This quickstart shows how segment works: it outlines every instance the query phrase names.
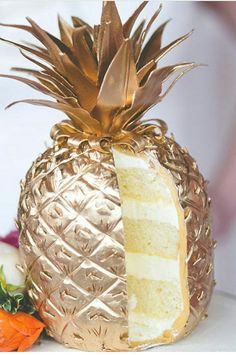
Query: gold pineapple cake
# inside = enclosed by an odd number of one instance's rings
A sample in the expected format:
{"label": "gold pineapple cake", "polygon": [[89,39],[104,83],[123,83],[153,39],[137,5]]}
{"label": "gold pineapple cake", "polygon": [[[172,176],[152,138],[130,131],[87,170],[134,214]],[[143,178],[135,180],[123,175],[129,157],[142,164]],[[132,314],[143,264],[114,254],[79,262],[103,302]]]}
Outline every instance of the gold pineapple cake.
{"label": "gold pineapple cake", "polygon": [[[15,75],[0,75],[20,81],[49,96],[54,100],[25,100],[19,101],[52,108],[65,112],[68,118],[54,126],[50,134],[54,144],[35,160],[22,183],[18,214],[22,268],[25,274],[27,290],[33,305],[46,325],[48,334],[66,346],[91,351],[135,350],[173,342],[190,333],[200,320],[205,317],[213,286],[213,241],[210,234],[209,214],[210,200],[207,194],[207,184],[199,171],[196,163],[186,150],[177,144],[173,136],[167,137],[167,125],[162,120],[143,118],[147,111],[162,100],[181,76],[197,66],[193,63],[181,63],[160,68],[159,62],[170,50],[189,37],[190,33],[179,38],[166,46],[162,46],[162,34],[167,23],[162,24],[148,37],[149,31],[159,14],[161,6],[148,21],[142,21],[135,27],[138,17],[147,3],[143,1],[126,22],[122,23],[114,1],[103,2],[100,24],[92,27],[77,17],[72,17],[72,26],[59,17],[60,38],[55,37],[28,18],[29,25],[5,25],[27,31],[40,41],[41,45],[29,44],[25,45],[2,39],[17,46],[25,57],[40,69],[13,68],[18,71],[33,76],[33,80]],[[173,73],[177,75],[166,88],[167,83]]]}

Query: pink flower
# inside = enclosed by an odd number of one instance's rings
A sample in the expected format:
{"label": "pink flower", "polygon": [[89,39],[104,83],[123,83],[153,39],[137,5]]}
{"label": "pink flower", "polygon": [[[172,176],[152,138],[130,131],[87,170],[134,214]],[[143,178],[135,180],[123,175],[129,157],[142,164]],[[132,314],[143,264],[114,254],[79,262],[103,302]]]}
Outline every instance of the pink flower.
{"label": "pink flower", "polygon": [[19,246],[19,232],[17,230],[13,230],[15,231],[12,231],[4,237],[0,237],[0,241],[3,242],[4,242],[18,248]]}

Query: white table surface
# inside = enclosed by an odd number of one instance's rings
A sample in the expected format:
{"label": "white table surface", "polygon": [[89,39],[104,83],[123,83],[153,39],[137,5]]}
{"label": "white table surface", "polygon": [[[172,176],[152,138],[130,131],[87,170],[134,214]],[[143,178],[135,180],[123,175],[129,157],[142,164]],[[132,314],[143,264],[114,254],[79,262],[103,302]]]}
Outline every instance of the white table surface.
{"label": "white table surface", "polygon": [[[219,291],[214,293],[209,310],[209,316],[206,321],[202,321],[192,334],[177,343],[167,346],[156,347],[149,350],[151,352],[178,352],[193,351],[197,352],[208,351],[236,351],[236,297]],[[29,350],[36,352],[61,352],[65,351],[68,352],[79,351],[72,349],[67,349],[53,340],[45,340],[40,344],[36,345]]]}

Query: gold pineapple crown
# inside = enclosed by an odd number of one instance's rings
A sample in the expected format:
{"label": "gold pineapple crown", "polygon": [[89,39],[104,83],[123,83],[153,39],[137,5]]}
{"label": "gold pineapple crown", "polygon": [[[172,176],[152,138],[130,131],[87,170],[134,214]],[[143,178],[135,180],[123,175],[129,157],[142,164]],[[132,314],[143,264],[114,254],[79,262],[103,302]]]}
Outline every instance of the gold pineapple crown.
{"label": "gold pineapple crown", "polygon": [[[158,63],[168,52],[190,36],[191,32],[179,38],[166,46],[162,47],[162,35],[168,21],[159,26],[147,40],[147,36],[154,22],[160,13],[162,6],[155,12],[149,21],[144,20],[134,29],[135,22],[149,1],[143,1],[123,25],[114,1],[104,1],[103,4],[100,24],[92,27],[78,17],[72,16],[72,25],[68,24],[59,15],[58,22],[60,33],[60,39],[45,31],[31,19],[27,17],[28,25],[0,24],[4,26],[11,27],[27,31],[40,41],[43,46],[31,44],[20,44],[1,38],[1,40],[17,46],[23,56],[40,68],[36,70],[23,68],[11,68],[16,71],[32,75],[37,80],[31,80],[27,78],[13,75],[1,75],[1,77],[10,78],[20,81],[40,92],[52,97],[55,101],[31,99],[16,101],[7,106],[8,107],[20,102],[53,108],[64,112],[70,118],[56,125],[56,130],[60,130],[61,135],[86,137],[90,136],[101,137],[114,137],[118,140],[127,133],[132,140],[138,134],[143,134],[154,129],[163,122],[144,121],[140,120],[146,112],[164,98],[180,77],[197,65],[193,63],[181,63],[160,68]],[[164,91],[163,84],[172,74],[179,73]]]}

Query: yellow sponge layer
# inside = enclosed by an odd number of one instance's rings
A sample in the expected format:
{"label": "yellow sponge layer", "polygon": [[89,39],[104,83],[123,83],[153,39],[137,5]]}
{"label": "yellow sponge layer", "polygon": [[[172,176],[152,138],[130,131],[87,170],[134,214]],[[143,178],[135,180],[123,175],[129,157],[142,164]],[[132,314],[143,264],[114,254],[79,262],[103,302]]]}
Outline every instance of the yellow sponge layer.
{"label": "yellow sponge layer", "polygon": [[166,187],[163,182],[163,181],[156,173],[154,169],[145,170],[137,168],[121,169],[118,168],[117,171],[119,178],[120,187],[122,194],[121,193],[122,201],[126,197],[132,198],[139,201],[156,202],[163,200],[171,202],[171,196],[164,196],[167,194]]}
{"label": "yellow sponge layer", "polygon": [[128,293],[132,303],[132,296],[133,298],[133,304],[130,305],[130,311],[136,314],[141,314],[151,318],[155,318],[157,320],[165,319],[169,318],[174,319],[178,317],[182,310],[182,298],[181,289],[172,282],[164,281],[157,281],[145,279],[138,279],[132,276],[128,276],[127,280],[128,282]]}
{"label": "yellow sponge layer", "polygon": [[136,220],[123,217],[123,221],[125,226],[125,249],[127,252],[142,253],[148,255],[156,255],[161,256],[167,258],[178,258],[179,240],[177,228],[169,224],[158,223],[144,219]]}

